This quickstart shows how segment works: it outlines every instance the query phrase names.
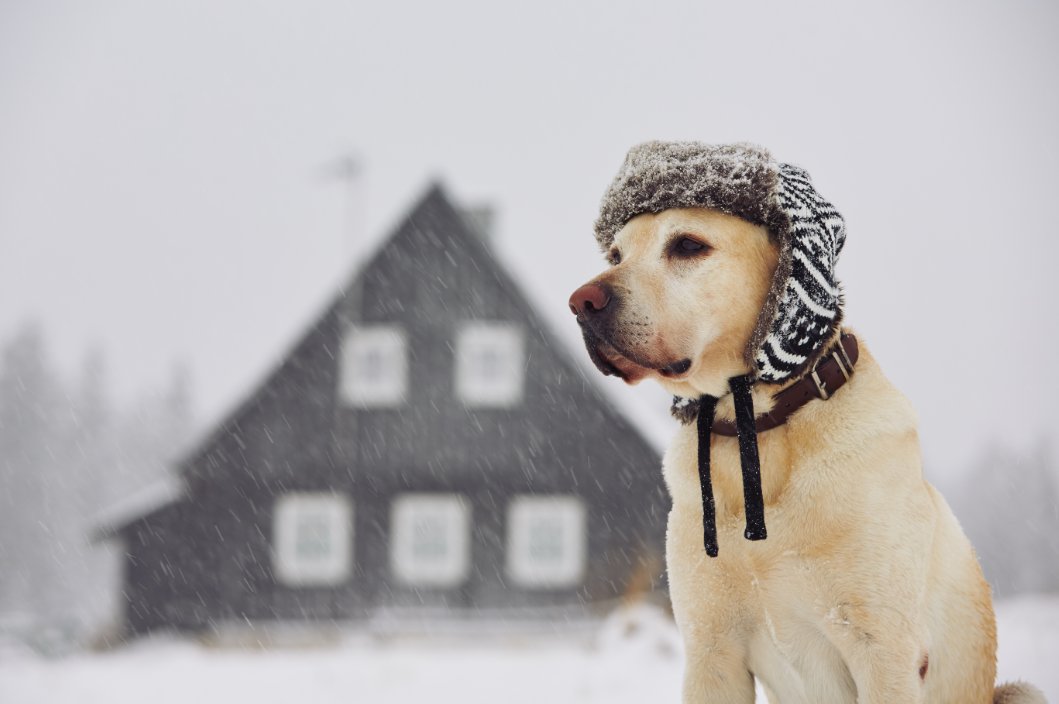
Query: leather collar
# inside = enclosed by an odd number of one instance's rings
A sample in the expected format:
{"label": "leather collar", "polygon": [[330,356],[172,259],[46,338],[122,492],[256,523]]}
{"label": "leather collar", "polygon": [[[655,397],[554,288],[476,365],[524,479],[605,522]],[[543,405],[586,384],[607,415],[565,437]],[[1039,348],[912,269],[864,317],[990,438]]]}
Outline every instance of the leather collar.
{"label": "leather collar", "polygon": [[[768,413],[757,417],[755,421],[756,432],[760,433],[786,423],[790,416],[811,400],[818,399],[826,400],[848,381],[859,358],[859,347],[855,336],[849,333],[843,333],[839,340],[805,377],[775,395],[773,409]],[[715,418],[712,425],[712,433],[724,436],[737,437],[735,422]]]}

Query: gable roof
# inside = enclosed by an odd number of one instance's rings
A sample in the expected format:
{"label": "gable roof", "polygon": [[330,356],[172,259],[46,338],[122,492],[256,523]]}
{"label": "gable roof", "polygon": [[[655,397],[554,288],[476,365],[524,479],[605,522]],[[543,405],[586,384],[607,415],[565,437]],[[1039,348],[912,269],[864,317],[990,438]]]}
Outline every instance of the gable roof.
{"label": "gable roof", "polygon": [[[555,406],[558,414],[564,405],[568,417],[543,418],[555,430],[568,430],[571,412],[595,417],[595,423],[611,426],[634,443],[650,448],[638,429],[612,407],[595,386],[528,302],[516,282],[437,184],[433,184],[367,261],[354,272],[340,292],[312,322],[282,359],[240,404],[202,437],[176,465],[186,490],[177,500],[194,491],[201,474],[212,474],[211,463],[225,445],[229,453],[247,450],[243,436],[259,410],[271,404],[295,404],[289,416],[282,414],[288,428],[263,428],[270,442],[274,433],[290,431],[286,440],[293,442],[326,426],[336,404],[325,396],[335,392],[341,329],[350,325],[387,321],[398,315],[415,334],[459,317],[519,321],[542,355],[548,355],[548,369],[538,369],[536,390],[547,397],[566,396]],[[432,472],[446,468],[441,465],[466,463],[466,456],[459,456],[459,444],[475,440],[474,436],[453,437],[452,427],[476,425],[481,437],[505,432],[504,412],[471,412],[450,403],[444,408],[448,416],[467,412],[463,423],[448,426],[448,432],[430,432],[445,416],[438,407],[447,404],[433,382],[449,373],[437,368],[426,384],[414,385],[409,403],[387,422],[408,436],[431,433]],[[154,513],[149,512],[106,531],[112,534]],[[436,333],[423,343],[429,345],[450,344]],[[403,449],[390,442],[389,455],[400,455]],[[406,301],[387,294],[397,285]],[[361,460],[371,461],[372,455],[354,447]],[[546,438],[526,437],[530,448]],[[531,350],[526,370],[536,369]],[[408,301],[415,301],[414,311],[405,309]],[[325,458],[334,467],[336,458]]]}

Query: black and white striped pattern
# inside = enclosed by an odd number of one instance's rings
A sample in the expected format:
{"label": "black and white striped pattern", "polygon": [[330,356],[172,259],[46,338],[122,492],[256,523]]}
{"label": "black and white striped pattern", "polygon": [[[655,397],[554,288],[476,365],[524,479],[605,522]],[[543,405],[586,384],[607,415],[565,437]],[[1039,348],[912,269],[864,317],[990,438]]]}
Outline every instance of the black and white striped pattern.
{"label": "black and white striped pattern", "polygon": [[789,219],[790,272],[769,331],[756,353],[758,379],[773,383],[782,381],[794,374],[831,336],[839,317],[840,289],[834,275],[834,267],[845,240],[845,225],[841,214],[813,189],[808,172],[790,164],[781,164],[775,198],[779,208]]}

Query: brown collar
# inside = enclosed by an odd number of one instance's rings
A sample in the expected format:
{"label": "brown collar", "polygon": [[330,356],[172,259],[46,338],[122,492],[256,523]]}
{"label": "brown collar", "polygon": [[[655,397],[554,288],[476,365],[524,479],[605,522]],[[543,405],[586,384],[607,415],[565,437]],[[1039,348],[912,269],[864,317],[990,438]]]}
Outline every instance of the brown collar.
{"label": "brown collar", "polygon": [[[784,424],[790,416],[811,400],[818,399],[826,400],[848,381],[859,356],[859,346],[854,335],[843,332],[838,343],[819,361],[810,373],[797,382],[775,395],[773,409],[768,413],[757,417],[755,421],[756,432],[760,433]],[[713,419],[712,432],[719,435],[733,437],[737,436],[735,421]]]}

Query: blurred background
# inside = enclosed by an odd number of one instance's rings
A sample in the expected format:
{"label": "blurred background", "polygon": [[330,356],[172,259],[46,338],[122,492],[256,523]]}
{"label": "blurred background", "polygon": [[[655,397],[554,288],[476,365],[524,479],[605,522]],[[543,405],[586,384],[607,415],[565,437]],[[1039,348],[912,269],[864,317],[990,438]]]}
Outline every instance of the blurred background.
{"label": "blurred background", "polygon": [[[846,218],[849,236],[837,269],[846,293],[848,322],[919,411],[926,476],[943,490],[977,550],[999,606],[1001,676],[1029,679],[1058,699],[1059,614],[1059,475],[1056,467],[1055,274],[1059,240],[1050,207],[1059,191],[1058,7],[1047,2],[735,3],[496,3],[0,2],[0,698],[10,701],[220,699],[254,692],[262,702],[309,690],[318,700],[399,701],[448,691],[465,701],[496,697],[502,682],[527,681],[518,697],[590,700],[677,696],[681,648],[665,616],[664,580],[646,550],[570,629],[554,625],[567,617],[520,602],[519,626],[489,632],[509,650],[436,647],[476,605],[472,594],[457,607],[411,618],[406,639],[388,639],[333,614],[334,633],[253,641],[207,621],[191,638],[159,616],[147,637],[128,628],[129,524],[195,495],[188,476],[211,478],[209,447],[241,418],[262,397],[312,337],[378,322],[368,283],[375,262],[393,261],[403,275],[445,260],[446,245],[412,236],[435,227],[465,269],[498,270],[484,296],[509,297],[525,310],[520,339],[541,341],[568,365],[569,404],[629,423],[655,463],[675,429],[663,391],[601,378],[587,363],[566,298],[604,266],[590,231],[601,196],[630,145],[649,139],[759,142],[782,161],[801,164]],[[588,504],[587,574],[617,543],[595,553],[594,504]],[[524,367],[526,390],[563,387],[530,364]],[[221,588],[215,602],[252,631],[262,619],[228,607]],[[425,249],[402,270],[401,240]],[[305,607],[315,624],[335,606]],[[651,573],[638,588],[635,563]],[[473,678],[482,661],[493,675]]]}

